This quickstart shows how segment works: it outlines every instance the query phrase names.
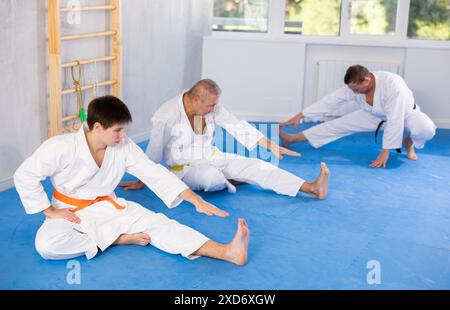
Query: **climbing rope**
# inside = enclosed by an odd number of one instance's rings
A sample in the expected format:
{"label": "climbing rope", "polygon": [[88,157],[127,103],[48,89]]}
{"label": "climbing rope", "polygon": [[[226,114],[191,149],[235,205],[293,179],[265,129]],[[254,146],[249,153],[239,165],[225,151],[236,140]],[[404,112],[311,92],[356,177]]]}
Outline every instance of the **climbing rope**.
{"label": "climbing rope", "polygon": [[[77,65],[71,67],[71,73],[72,81],[77,97],[77,101],[78,115],[81,123],[85,122],[87,118],[86,112],[84,106],[82,98],[81,82],[82,76],[82,71],[81,64],[79,60],[76,60]],[[78,67],[78,80],[75,76],[74,67]],[[75,120],[72,127],[75,129],[75,125],[76,121]]]}

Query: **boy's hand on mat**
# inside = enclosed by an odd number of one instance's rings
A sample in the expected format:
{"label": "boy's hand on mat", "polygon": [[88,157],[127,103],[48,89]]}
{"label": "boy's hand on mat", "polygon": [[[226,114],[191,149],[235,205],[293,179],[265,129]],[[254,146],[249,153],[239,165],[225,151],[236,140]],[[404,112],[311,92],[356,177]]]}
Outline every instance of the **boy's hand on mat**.
{"label": "boy's hand on mat", "polygon": [[118,186],[123,188],[125,190],[139,190],[143,188],[144,188],[144,184],[142,181],[138,180],[139,181],[128,181],[120,182]]}
{"label": "boy's hand on mat", "polygon": [[274,143],[272,143],[271,147],[271,151],[277,158],[282,159],[283,159],[283,155],[285,155],[297,157],[301,156],[301,154],[296,152],[280,146]]}
{"label": "boy's hand on mat", "polygon": [[215,215],[221,217],[229,217],[229,215],[226,211],[222,210],[211,204],[207,202],[202,199],[198,200],[200,201],[194,203],[197,212],[202,213],[204,213],[210,216]]}
{"label": "boy's hand on mat", "polygon": [[378,168],[382,167],[385,168],[389,158],[390,152],[390,150],[383,149],[379,155],[376,160],[372,161],[373,162],[369,165],[374,168]]}
{"label": "boy's hand on mat", "polygon": [[44,209],[44,213],[47,217],[52,218],[62,218],[74,223],[79,224],[81,223],[81,219],[67,208],[61,209],[57,209],[52,206],[51,206],[45,210]]}
{"label": "boy's hand on mat", "polygon": [[298,128],[299,123],[304,116],[303,116],[302,112],[300,112],[293,117],[287,121],[283,122],[282,121],[279,125],[281,129],[282,128],[290,125],[292,126],[294,130]]}

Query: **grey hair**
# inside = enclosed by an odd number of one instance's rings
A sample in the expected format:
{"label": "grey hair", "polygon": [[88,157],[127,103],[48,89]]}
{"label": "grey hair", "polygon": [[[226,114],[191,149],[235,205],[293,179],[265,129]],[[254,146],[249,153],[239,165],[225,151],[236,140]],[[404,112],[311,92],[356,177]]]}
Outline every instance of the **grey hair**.
{"label": "grey hair", "polygon": [[202,79],[193,85],[191,89],[187,92],[191,95],[198,96],[202,101],[206,101],[209,97],[211,95],[218,97],[221,93],[221,89],[217,84],[216,82],[210,79]]}

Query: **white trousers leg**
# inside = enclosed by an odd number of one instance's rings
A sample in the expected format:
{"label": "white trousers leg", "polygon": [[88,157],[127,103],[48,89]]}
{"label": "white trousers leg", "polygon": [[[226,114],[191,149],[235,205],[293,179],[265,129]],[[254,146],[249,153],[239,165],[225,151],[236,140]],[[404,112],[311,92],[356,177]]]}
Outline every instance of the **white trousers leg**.
{"label": "white trousers leg", "polygon": [[409,113],[405,121],[405,128],[409,133],[414,145],[418,149],[422,149],[427,141],[432,139],[435,136],[436,126],[433,122],[425,113],[421,112],[419,107],[417,105],[416,109]]}
{"label": "white trousers leg", "polygon": [[230,192],[229,184],[228,180],[234,180],[257,185],[265,189],[272,190],[279,194],[292,196],[296,196],[304,182],[304,180],[293,174],[279,168],[271,164],[256,158],[250,158],[228,153],[221,153],[208,162],[189,167],[187,171],[183,177],[183,181],[192,189],[210,191],[221,190],[228,187]]}
{"label": "white trousers leg", "polygon": [[134,206],[138,208],[141,208],[144,214],[140,219],[131,226],[127,233],[134,233],[143,232],[148,234],[151,238],[151,245],[152,245],[165,252],[172,254],[180,254],[185,257],[191,259],[197,258],[197,256],[191,255],[205,244],[210,239],[199,232],[189,227],[167,217],[163,214],[154,212],[144,208],[136,203],[128,201],[128,207]]}
{"label": "white trousers leg", "polygon": [[46,219],[39,229],[35,239],[35,246],[37,251],[44,259],[53,260],[69,259],[85,255],[89,260],[97,254],[98,250],[96,243],[86,234],[76,229],[76,224],[64,219]]}
{"label": "white trousers leg", "polygon": [[[122,228],[125,226],[122,233],[128,234],[142,232],[147,233],[151,238],[151,244],[161,250],[173,254],[179,254],[191,259],[196,257],[192,255],[195,252],[209,239],[202,234],[189,227],[168,218],[164,214],[152,212],[136,203],[128,201],[128,208],[131,214],[141,213],[139,218],[133,217],[133,221],[127,224],[126,221],[122,221]],[[98,252],[97,245],[89,235],[78,230],[77,225],[63,219],[47,219],[40,228],[37,233],[35,243],[38,252],[43,258],[55,260],[62,259],[68,259],[84,255],[89,259],[95,256]],[[117,231],[117,227],[111,227],[111,232]],[[107,229],[103,223],[103,228]]]}
{"label": "white trousers leg", "polygon": [[319,124],[302,132],[314,148],[317,148],[341,138],[358,132],[366,132],[375,131],[381,120],[368,112],[361,109],[336,119]]}
{"label": "white trousers leg", "polygon": [[229,192],[234,193],[236,192],[236,188],[229,182],[220,170],[220,167],[216,167],[208,163],[203,163],[190,167],[184,169],[188,169],[182,178],[182,179],[185,184],[191,189],[196,191],[203,190],[207,192],[219,191],[227,188]]}
{"label": "white trousers leg", "polygon": [[264,189],[272,190],[279,194],[295,197],[298,193],[301,187],[305,181],[301,178],[289,172],[279,168],[272,164],[256,158],[248,158],[233,154],[224,153],[227,159],[223,159],[225,165],[222,171],[226,178],[235,180],[260,186]]}

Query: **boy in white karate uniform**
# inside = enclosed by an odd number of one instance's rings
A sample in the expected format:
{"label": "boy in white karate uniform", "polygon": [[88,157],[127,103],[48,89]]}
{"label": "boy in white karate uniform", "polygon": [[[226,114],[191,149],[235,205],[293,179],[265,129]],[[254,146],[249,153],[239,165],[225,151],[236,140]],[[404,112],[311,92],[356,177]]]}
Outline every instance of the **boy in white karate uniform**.
{"label": "boy in white karate uniform", "polygon": [[[37,233],[35,243],[37,251],[44,259],[67,259],[84,255],[89,259],[95,256],[99,249],[103,251],[113,244],[134,244],[145,245],[150,244],[168,253],[179,254],[191,259],[200,256],[206,256],[224,260],[240,265],[246,264],[249,236],[249,230],[244,220],[239,218],[238,227],[234,238],[229,244],[222,244],[212,241],[202,234],[159,213],[155,213],[134,202],[116,197],[114,191],[126,171],[139,178],[170,208],[177,206],[183,199],[193,204],[198,212],[225,217],[228,214],[203,200],[167,169],[151,161],[138,146],[125,135],[125,126],[132,120],[129,110],[123,102],[112,96],[104,96],[93,100],[88,107],[87,126],[82,126],[78,132],[54,137],[45,142],[19,167],[14,176],[15,185],[27,213],[32,214],[43,212],[47,217]],[[39,182],[49,176],[55,189],[51,203]]]}
{"label": "boy in white karate uniform", "polygon": [[343,116],[312,127],[300,133],[289,134],[280,130],[280,136],[283,146],[287,147],[296,142],[309,141],[313,147],[317,148],[343,137],[354,133],[375,131],[377,135],[379,128],[384,124],[382,150],[378,157],[371,163],[371,167],[377,168],[386,166],[391,149],[401,150],[402,145],[406,148],[408,159],[417,160],[418,158],[414,148],[422,149],[427,141],[432,139],[435,134],[436,126],[414,101],[412,92],[401,77],[397,74],[380,71],[371,72],[363,66],[357,65],[348,68],[344,78],[345,86],[328,95],[305,109],[286,122],[280,124],[280,128],[291,124],[296,129],[300,121],[305,118],[317,121],[338,115],[340,111],[353,107],[353,111]]}
{"label": "boy in white karate uniform", "polygon": [[[248,158],[234,154],[222,152],[212,144],[216,124],[222,127],[246,147],[251,150],[259,145],[268,149],[280,159],[283,154],[295,156],[300,154],[288,150],[267,139],[262,133],[245,121],[239,120],[222,106],[218,102],[221,91],[218,85],[209,78],[198,82],[189,90],[163,104],[153,116],[150,140],[146,153],[153,162],[164,162],[168,164],[170,169],[193,190],[215,191],[226,189],[230,192],[236,192],[235,184],[242,183],[256,184],[265,189],[269,189],[283,195],[296,196],[300,191],[322,199],[326,196],[330,172],[323,162],[321,166],[321,172],[315,182],[310,183],[291,173],[281,169],[269,163],[256,158]],[[119,184],[126,189],[139,189],[145,185],[140,181],[131,181]]]}

